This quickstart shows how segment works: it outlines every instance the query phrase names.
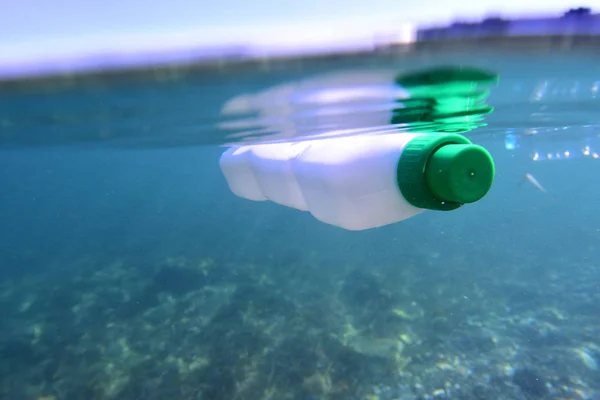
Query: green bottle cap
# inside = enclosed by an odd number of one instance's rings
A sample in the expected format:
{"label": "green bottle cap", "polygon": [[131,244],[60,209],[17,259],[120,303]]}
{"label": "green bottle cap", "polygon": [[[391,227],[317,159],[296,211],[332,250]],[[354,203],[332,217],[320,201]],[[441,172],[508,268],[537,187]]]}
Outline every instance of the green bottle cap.
{"label": "green bottle cap", "polygon": [[417,137],[409,142],[402,154],[398,163],[397,180],[400,191],[406,200],[416,207],[435,210],[453,210],[460,207],[464,204],[477,201],[484,197],[490,189],[494,179],[495,169],[492,157],[483,147],[474,144],[463,136],[455,134],[426,134]]}
{"label": "green bottle cap", "polygon": [[494,165],[490,154],[480,146],[472,144],[448,144],[438,149],[430,158],[426,168],[425,174],[428,185],[435,197],[447,201],[459,203],[470,203],[480,200],[490,190],[494,176]]}

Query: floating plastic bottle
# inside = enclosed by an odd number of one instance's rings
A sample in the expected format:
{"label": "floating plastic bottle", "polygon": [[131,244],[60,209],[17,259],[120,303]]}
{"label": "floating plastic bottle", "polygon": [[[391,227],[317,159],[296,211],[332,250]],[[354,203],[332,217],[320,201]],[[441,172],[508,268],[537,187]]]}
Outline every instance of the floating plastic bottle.
{"label": "floating plastic bottle", "polygon": [[454,210],[466,204],[482,199],[492,186],[495,170],[493,160],[488,152],[461,135],[441,133],[410,133],[406,132],[329,138],[294,142],[245,145],[231,147],[220,157],[220,167],[232,192],[238,196],[251,200],[269,200],[279,204],[309,212],[320,221],[349,230],[363,230],[383,226],[409,218],[425,210]]}
{"label": "floating plastic bottle", "polygon": [[[490,92],[485,86],[498,81],[498,75],[488,71],[464,67],[439,67],[396,75],[388,84],[370,82],[365,86],[334,85],[329,88],[324,83],[304,82],[300,87],[285,85],[253,97],[246,96],[228,103],[227,111],[257,112],[266,118],[246,121],[259,131],[272,132],[275,139],[305,134],[300,125],[306,124],[318,133],[295,141],[234,145],[221,156],[220,166],[232,192],[249,200],[269,200],[282,205],[309,212],[323,222],[351,230],[362,230],[394,223],[413,216],[425,210],[453,210],[482,198],[491,187],[494,177],[494,164],[488,152],[459,134],[485,125],[482,119],[494,109],[484,103]],[[383,105],[389,108],[391,99],[394,105],[382,113],[371,113]],[[348,130],[354,130],[353,136],[345,136]],[[322,121],[322,116],[334,116]],[[276,114],[283,109],[287,114]]]}

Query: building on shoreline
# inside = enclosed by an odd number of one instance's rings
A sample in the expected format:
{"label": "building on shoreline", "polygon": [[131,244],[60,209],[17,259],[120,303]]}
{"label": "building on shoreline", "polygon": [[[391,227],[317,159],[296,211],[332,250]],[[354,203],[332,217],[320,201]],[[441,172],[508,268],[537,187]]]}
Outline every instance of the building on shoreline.
{"label": "building on shoreline", "polygon": [[595,14],[588,8],[581,7],[569,10],[561,16],[550,18],[526,18],[510,20],[497,17],[491,17],[479,22],[456,22],[448,26],[419,28],[416,33],[416,41],[421,42],[460,39],[479,39],[496,37],[521,37],[528,36],[543,37],[566,36],[600,36],[600,14]]}

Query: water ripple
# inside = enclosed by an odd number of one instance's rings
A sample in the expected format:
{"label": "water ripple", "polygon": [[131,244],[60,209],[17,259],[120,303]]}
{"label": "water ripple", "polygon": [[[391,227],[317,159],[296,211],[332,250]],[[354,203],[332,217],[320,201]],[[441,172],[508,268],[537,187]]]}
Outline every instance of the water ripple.
{"label": "water ripple", "polygon": [[[596,135],[600,120],[598,112],[600,79],[591,69],[570,77],[565,71],[538,67],[515,72],[514,63],[487,62],[478,64],[498,66],[498,74],[479,68],[467,68],[458,63],[443,67],[422,66],[407,69],[405,65],[343,69],[343,64],[334,64],[299,73],[258,73],[253,71],[197,76],[183,76],[167,83],[150,79],[133,81],[120,80],[85,83],[51,91],[44,88],[6,91],[0,99],[0,146],[81,145],[124,146],[130,148],[223,145],[252,141],[275,141],[398,131],[474,132],[478,135],[504,133],[527,136],[544,134],[570,127],[569,135]],[[419,64],[407,59],[406,64]]]}

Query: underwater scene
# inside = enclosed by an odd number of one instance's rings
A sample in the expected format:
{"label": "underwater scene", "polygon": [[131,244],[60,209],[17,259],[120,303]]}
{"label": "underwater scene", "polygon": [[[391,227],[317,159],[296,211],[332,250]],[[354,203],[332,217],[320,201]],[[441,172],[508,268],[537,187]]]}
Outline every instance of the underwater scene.
{"label": "underwater scene", "polygon": [[[206,67],[176,67],[0,82],[0,398],[10,400],[221,400],[353,400],[512,399],[599,400],[600,392],[600,65],[593,53],[564,52],[426,52],[254,62]],[[464,159],[486,162],[485,178],[473,169],[468,176],[485,180],[476,196],[459,196],[457,186],[441,183],[439,188],[419,189],[417,183],[399,179],[411,168],[432,182],[440,177],[389,156],[387,144],[414,134],[477,148]],[[249,192],[256,177],[248,170],[226,170],[226,152],[247,149],[255,155],[267,148],[273,149],[263,166],[274,182],[287,182],[270,191],[258,181],[255,198]],[[296,169],[280,163],[290,143],[316,156]],[[290,198],[290,180],[305,177],[311,190]],[[425,191],[436,201],[416,201],[418,190]],[[457,166],[445,157],[438,171]],[[447,172],[445,183],[459,179]],[[383,156],[364,158],[369,151]],[[410,145],[402,142],[396,155]]]}

